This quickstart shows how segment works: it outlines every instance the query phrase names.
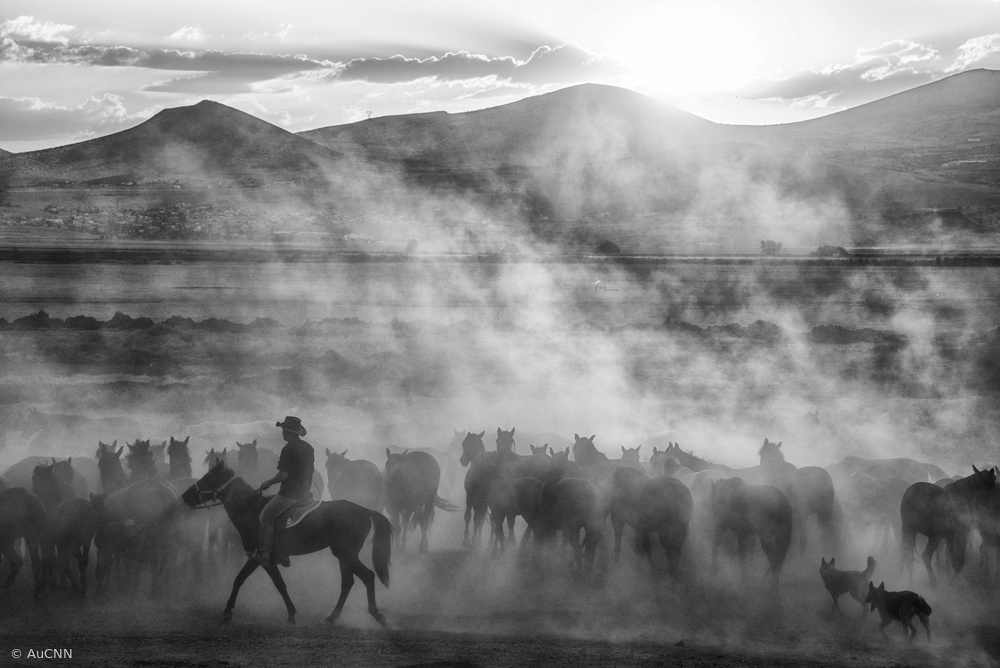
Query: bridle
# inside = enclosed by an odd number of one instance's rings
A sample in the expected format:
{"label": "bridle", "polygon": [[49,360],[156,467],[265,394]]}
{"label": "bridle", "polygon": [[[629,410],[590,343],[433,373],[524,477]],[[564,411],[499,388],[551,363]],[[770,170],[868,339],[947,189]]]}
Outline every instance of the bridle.
{"label": "bridle", "polygon": [[[198,496],[198,500],[193,507],[195,509],[205,509],[223,505],[231,495],[231,490],[229,495],[223,496],[222,492],[234,482],[237,476],[232,470],[232,476],[224,483],[218,487],[209,489],[200,489],[201,480],[195,482],[194,487],[195,491]],[[209,498],[204,498],[210,494]]]}

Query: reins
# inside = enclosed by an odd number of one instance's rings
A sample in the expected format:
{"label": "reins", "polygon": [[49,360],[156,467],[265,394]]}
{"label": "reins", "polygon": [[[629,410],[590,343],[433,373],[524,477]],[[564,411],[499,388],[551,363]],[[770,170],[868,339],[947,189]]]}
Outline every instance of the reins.
{"label": "reins", "polygon": [[[198,495],[199,501],[192,507],[195,509],[205,509],[214,507],[225,504],[229,497],[223,497],[221,493],[231,484],[236,480],[237,476],[234,471],[230,479],[218,487],[206,490],[199,488],[201,481],[196,481],[194,485],[195,490]],[[204,495],[211,494],[210,498],[206,500],[202,500]]]}

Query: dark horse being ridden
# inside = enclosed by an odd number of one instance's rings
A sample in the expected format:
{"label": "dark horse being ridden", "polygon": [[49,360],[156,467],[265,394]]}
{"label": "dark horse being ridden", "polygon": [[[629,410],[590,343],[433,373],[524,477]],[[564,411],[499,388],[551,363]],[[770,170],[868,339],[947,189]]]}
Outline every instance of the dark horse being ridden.
{"label": "dark horse being ridden", "polygon": [[[383,627],[388,628],[387,621],[375,604],[375,575],[388,588],[392,533],[392,526],[383,515],[348,501],[323,501],[318,508],[307,515],[301,522],[278,533],[281,554],[300,555],[327,549],[338,559],[342,578],[340,596],[333,611],[326,621],[332,623],[338,619],[356,576],[361,579],[367,590],[369,612]],[[256,549],[259,515],[268,498],[258,493],[223,462],[218,462],[199,480],[183,494],[183,501],[193,508],[222,504],[241,537],[245,549],[251,554]],[[261,564],[249,558],[234,581],[231,595],[223,613],[224,621],[231,619],[238,593],[243,583]],[[264,568],[282,597],[287,609],[289,622],[294,624],[296,611],[277,565],[272,563]],[[373,524],[374,530],[372,557],[374,572],[362,563],[358,556]]]}
{"label": "dark horse being ridden", "polygon": [[932,586],[936,584],[931,558],[943,539],[946,543],[951,563],[957,576],[964,567],[966,544],[977,513],[988,509],[997,492],[995,488],[996,474],[995,470],[979,470],[973,467],[974,474],[948,484],[943,488],[928,482],[913,483],[904,493],[900,505],[902,533],[901,550],[902,565],[908,569],[911,582],[913,574],[913,557],[917,532],[929,538],[922,556]]}

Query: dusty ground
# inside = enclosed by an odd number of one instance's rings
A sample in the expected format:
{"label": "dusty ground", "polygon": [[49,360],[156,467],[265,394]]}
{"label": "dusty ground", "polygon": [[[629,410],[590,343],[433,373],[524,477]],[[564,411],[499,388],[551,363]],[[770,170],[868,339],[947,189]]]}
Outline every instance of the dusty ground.
{"label": "dusty ground", "polygon": [[[284,573],[299,613],[297,626],[287,624],[280,599],[260,572],[242,590],[233,622],[222,624],[220,614],[236,565],[228,565],[197,589],[179,586],[158,602],[141,595],[91,597],[83,604],[52,593],[42,605],[31,605],[24,579],[4,603],[0,619],[0,665],[25,665],[28,649],[72,649],[72,659],[50,662],[94,666],[144,665],[157,666],[264,665],[283,666],[577,666],[600,665],[753,666],[1000,666],[1000,602],[977,593],[969,583],[927,595],[933,606],[931,645],[922,635],[912,647],[902,642],[898,624],[888,629],[895,642],[887,643],[878,635],[876,615],[861,619],[858,605],[844,596],[841,616],[833,613],[817,576],[804,563],[789,569],[776,597],[758,585],[734,586],[730,579],[713,583],[697,580],[681,585],[652,585],[643,566],[628,556],[617,570],[606,563],[590,578],[522,560],[448,549],[428,556],[395,555],[391,589],[378,588],[377,597],[394,630],[384,633],[366,613],[361,583],[356,586],[337,626],[324,623],[338,588],[328,554],[300,558]],[[10,657],[14,648],[23,651],[20,661]]]}

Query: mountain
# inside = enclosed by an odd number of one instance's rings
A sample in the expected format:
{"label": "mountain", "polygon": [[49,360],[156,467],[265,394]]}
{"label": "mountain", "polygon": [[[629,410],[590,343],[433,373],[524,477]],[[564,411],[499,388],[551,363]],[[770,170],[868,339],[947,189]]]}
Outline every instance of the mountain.
{"label": "mountain", "polygon": [[813,120],[773,126],[739,126],[713,123],[632,91],[604,85],[581,85],[487,109],[455,114],[440,112],[382,117],[294,134],[214,101],[168,110],[129,130],[85,142],[31,153],[0,155],[0,171],[12,185],[73,184],[74,189],[118,184],[180,181],[187,188],[216,188],[201,201],[222,197],[220,187],[241,194],[263,187],[253,201],[259,214],[272,204],[295,216],[307,211],[315,230],[334,223],[338,231],[406,241],[435,235],[463,239],[475,248],[527,235],[586,249],[606,240],[625,251],[653,251],[680,246],[754,247],[766,239],[782,240],[786,247],[896,243],[995,243],[1000,220],[1000,72],[980,70],[960,74],[858,107]]}
{"label": "mountain", "polygon": [[339,160],[338,154],[248,114],[215,102],[204,101],[192,106],[164,110],[134,128],[110,135],[66,146],[14,155],[16,176],[22,182],[63,180],[96,184],[160,180],[252,186],[266,182],[300,180],[322,181],[322,171]]}

